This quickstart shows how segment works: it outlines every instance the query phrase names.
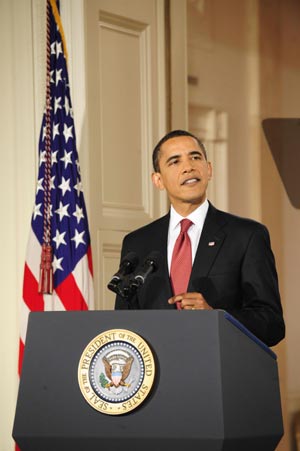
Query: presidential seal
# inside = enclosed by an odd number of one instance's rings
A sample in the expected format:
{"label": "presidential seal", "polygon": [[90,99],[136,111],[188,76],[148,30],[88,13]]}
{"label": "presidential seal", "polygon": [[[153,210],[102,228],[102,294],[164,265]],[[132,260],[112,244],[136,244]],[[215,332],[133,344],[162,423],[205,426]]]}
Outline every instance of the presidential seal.
{"label": "presidential seal", "polygon": [[155,364],[152,352],[147,343],[138,335],[128,330],[118,329],[113,329],[104,332],[94,338],[87,346],[83,352],[79,362],[78,371],[78,381],[81,392],[87,402],[95,409],[105,414],[112,415],[119,415],[127,413],[138,407],[147,397],[153,384],[155,372]]}

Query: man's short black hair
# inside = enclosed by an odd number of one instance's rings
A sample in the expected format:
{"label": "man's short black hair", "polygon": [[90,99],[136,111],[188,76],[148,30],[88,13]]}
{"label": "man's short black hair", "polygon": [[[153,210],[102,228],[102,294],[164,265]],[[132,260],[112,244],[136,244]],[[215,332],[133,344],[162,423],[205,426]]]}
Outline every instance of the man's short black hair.
{"label": "man's short black hair", "polygon": [[207,160],[207,154],[206,149],[203,143],[198,137],[191,133],[187,131],[183,130],[173,130],[168,133],[158,142],[153,151],[152,158],[154,172],[160,172],[159,163],[159,155],[161,147],[165,142],[172,138],[183,136],[188,136],[194,138],[197,142],[202,150],[206,160]]}

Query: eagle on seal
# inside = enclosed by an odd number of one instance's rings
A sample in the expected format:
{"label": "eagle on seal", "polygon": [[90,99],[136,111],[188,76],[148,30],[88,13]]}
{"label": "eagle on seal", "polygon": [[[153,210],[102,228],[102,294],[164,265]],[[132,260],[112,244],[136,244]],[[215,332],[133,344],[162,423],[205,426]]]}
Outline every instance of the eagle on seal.
{"label": "eagle on seal", "polygon": [[124,386],[128,387],[131,385],[124,383],[130,372],[133,360],[134,360],[132,356],[130,356],[126,359],[124,364],[115,363],[111,364],[105,356],[102,360],[103,360],[106,375],[111,382],[106,384],[106,388]]}

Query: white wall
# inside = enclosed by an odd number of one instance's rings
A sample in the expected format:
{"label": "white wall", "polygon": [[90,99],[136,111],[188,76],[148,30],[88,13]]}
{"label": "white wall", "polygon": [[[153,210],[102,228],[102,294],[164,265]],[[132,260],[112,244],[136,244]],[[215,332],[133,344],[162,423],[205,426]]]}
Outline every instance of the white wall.
{"label": "white wall", "polygon": [[[233,0],[228,1],[213,0],[206,2],[188,2],[191,4],[203,6],[203,11],[199,8],[197,18],[195,8],[189,16],[189,24],[192,29],[188,33],[189,38],[188,57],[188,75],[198,78],[198,85],[189,85],[189,102],[198,104],[205,107],[223,111],[228,114],[228,137],[229,159],[228,175],[229,183],[229,209],[232,213],[259,218],[260,211],[259,198],[259,164],[255,165],[258,150],[256,132],[249,125],[257,112],[255,109],[257,101],[257,77],[255,61],[255,36],[256,30],[251,28],[256,26],[252,22],[256,12],[255,7],[256,2]],[[252,183],[254,170],[256,184]],[[254,14],[250,21],[251,6]]]}
{"label": "white wall", "polygon": [[16,1],[18,0],[6,1],[2,0],[0,6],[0,27],[2,48],[1,79],[1,118],[0,122],[1,132],[1,205],[2,209],[1,232],[1,253],[0,266],[2,298],[1,303],[0,347],[1,352],[0,393],[1,404],[0,409],[0,451],[9,451],[13,449],[11,435],[17,391],[17,370],[19,315],[19,301],[21,297],[24,259],[34,198],[36,150],[35,127],[34,95],[31,4],[30,0]]}

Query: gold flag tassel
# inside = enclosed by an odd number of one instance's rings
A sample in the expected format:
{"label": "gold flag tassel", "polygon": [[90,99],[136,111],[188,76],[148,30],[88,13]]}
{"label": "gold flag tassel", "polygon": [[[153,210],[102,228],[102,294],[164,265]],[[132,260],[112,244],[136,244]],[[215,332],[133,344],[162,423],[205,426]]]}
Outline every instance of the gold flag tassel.
{"label": "gold flag tassel", "polygon": [[40,268],[40,272],[39,285],[38,289],[39,293],[43,293],[52,294],[53,290],[53,279],[52,256],[52,249],[51,245],[43,244],[42,246],[42,250]]}

